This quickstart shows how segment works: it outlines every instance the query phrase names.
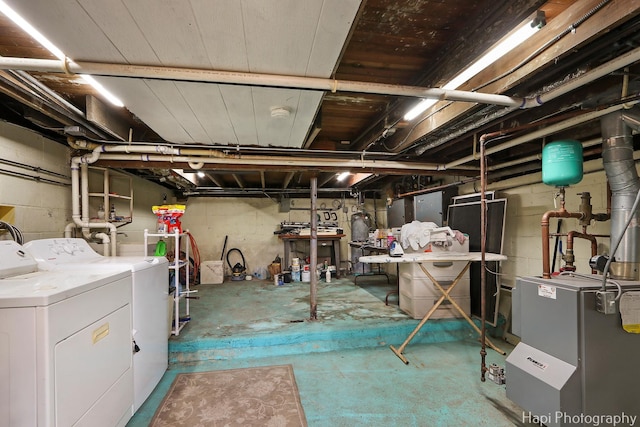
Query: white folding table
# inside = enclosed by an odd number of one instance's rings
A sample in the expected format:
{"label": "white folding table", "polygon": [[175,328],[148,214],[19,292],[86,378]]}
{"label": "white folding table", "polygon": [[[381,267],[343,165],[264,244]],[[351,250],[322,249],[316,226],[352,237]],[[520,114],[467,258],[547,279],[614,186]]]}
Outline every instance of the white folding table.
{"label": "white folding table", "polygon": [[[400,257],[393,257],[389,255],[373,255],[360,257],[359,261],[363,263],[389,264],[410,263],[417,263],[424,273],[442,293],[442,295],[425,315],[420,322],[398,349],[390,345],[391,350],[406,364],[409,363],[402,353],[404,349],[445,299],[449,301],[452,305],[472,327],[478,334],[482,335],[482,332],[450,295],[450,293],[457,284],[460,279],[470,267],[471,262],[482,261],[482,252],[460,252],[438,251],[434,252],[406,253]],[[423,263],[442,262],[452,262],[454,261],[467,261],[465,266],[446,290],[438,282],[428,270]],[[508,259],[504,255],[492,253],[484,253],[484,261],[500,261]],[[502,355],[507,354],[497,347],[485,336],[485,343]]]}

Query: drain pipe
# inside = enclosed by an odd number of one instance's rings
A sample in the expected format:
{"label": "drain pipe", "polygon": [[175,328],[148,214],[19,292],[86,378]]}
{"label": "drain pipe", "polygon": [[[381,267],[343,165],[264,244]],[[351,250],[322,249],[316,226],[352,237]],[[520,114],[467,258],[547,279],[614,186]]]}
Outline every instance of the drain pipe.
{"label": "drain pipe", "polygon": [[104,229],[106,228],[110,230],[110,237],[105,234],[100,236],[105,244],[105,254],[110,243],[112,257],[116,255],[116,243],[117,229],[115,225],[108,222],[97,222],[93,223],[88,220],[88,214],[87,218],[83,218],[80,207],[80,198],[82,194],[83,205],[88,206],[88,183],[83,181],[83,188],[87,187],[87,191],[81,191],[80,186],[80,165],[85,165],[93,163],[98,160],[100,147],[97,147],[89,154],[77,157],[71,158],[71,181],[72,203],[72,222],[65,227],[65,236],[69,237],[72,229],[77,226],[84,229],[99,228]]}
{"label": "drain pipe", "polygon": [[[405,172],[430,170],[435,171],[441,171],[445,169],[444,164],[414,163],[382,160],[354,159],[341,159],[310,157],[295,158],[283,156],[273,156],[251,155],[242,156],[227,154],[215,149],[175,148],[164,145],[101,145],[81,140],[69,138],[69,145],[76,149],[97,150],[101,160],[157,162],[166,162],[168,155],[170,161],[178,163],[187,163],[200,168],[207,164],[247,164],[259,166],[272,166],[277,163],[287,166],[298,167],[324,167],[359,170],[380,170],[401,171]],[[462,166],[460,170],[475,170],[478,168]]]}
{"label": "drain pipe", "polygon": [[632,129],[640,130],[640,116],[637,111],[627,110],[616,112],[602,117],[601,124],[603,143],[603,163],[605,171],[611,190],[611,242],[619,241],[616,252],[610,254],[609,267],[604,273],[611,272],[611,278],[625,280],[637,280],[640,261],[640,249],[638,242],[640,235],[639,213],[630,210],[640,189],[640,182],[635,165],[632,133]]}

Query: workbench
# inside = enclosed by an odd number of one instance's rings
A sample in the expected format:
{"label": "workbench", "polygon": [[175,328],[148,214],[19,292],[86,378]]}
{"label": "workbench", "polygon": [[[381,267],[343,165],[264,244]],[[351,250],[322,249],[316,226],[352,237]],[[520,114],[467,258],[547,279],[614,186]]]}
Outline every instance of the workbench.
{"label": "workbench", "polygon": [[[409,363],[402,353],[406,346],[439,307],[445,299],[449,302],[472,327],[478,334],[482,335],[482,332],[450,295],[462,276],[467,272],[472,262],[482,261],[483,257],[481,252],[453,252],[442,250],[443,251],[407,253],[400,257],[393,257],[389,255],[377,255],[363,256],[359,258],[360,262],[367,263],[384,264],[417,263],[426,276],[430,279],[442,294],[442,295],[425,315],[420,322],[409,336],[397,350],[393,345],[389,347],[405,364]],[[428,270],[426,266],[431,263],[452,262],[459,262],[461,261],[467,262],[464,267],[446,290],[433,276]],[[484,261],[502,261],[508,259],[504,255],[492,253],[484,253]],[[502,355],[507,354],[494,345],[489,339],[485,337],[486,344]]]}
{"label": "workbench", "polygon": [[[318,235],[317,240],[318,246],[331,246],[331,251],[332,265],[336,265],[336,278],[340,278],[340,239],[346,235],[342,234],[337,234],[335,235]],[[305,241],[310,242],[311,237],[307,235],[302,236],[297,234],[281,234],[277,236],[283,242],[284,246],[283,269],[288,269],[290,265],[290,256],[292,249],[296,242],[301,241]]]}

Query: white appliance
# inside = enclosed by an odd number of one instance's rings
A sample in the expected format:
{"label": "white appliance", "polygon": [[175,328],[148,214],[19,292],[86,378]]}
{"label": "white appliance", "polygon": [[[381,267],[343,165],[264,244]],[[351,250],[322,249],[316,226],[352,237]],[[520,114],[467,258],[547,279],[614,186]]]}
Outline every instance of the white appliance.
{"label": "white appliance", "polygon": [[37,260],[40,269],[53,271],[83,269],[89,267],[96,270],[118,270],[124,268],[132,272],[132,285],[133,338],[139,350],[133,355],[134,399],[133,412],[137,411],[154,389],[161,379],[168,366],[168,336],[169,312],[168,307],[169,273],[168,262],[165,257],[146,256],[106,257],[95,252],[84,239],[74,238],[55,238],[30,241],[24,245],[25,250]]}
{"label": "white appliance", "polygon": [[22,246],[13,241],[0,241],[0,395],[0,425],[11,427],[125,426],[131,416],[133,401],[133,384],[131,330],[131,274],[127,271],[113,272],[79,270],[75,273],[38,271],[36,261],[25,252]]}

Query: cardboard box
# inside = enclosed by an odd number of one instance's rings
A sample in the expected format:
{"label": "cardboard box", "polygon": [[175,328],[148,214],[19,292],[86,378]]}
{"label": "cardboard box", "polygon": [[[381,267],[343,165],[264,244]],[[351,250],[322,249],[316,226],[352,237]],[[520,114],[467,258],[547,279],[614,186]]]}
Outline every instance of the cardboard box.
{"label": "cardboard box", "polygon": [[222,284],[224,281],[224,270],[223,261],[205,261],[201,263],[200,270],[200,284]]}

